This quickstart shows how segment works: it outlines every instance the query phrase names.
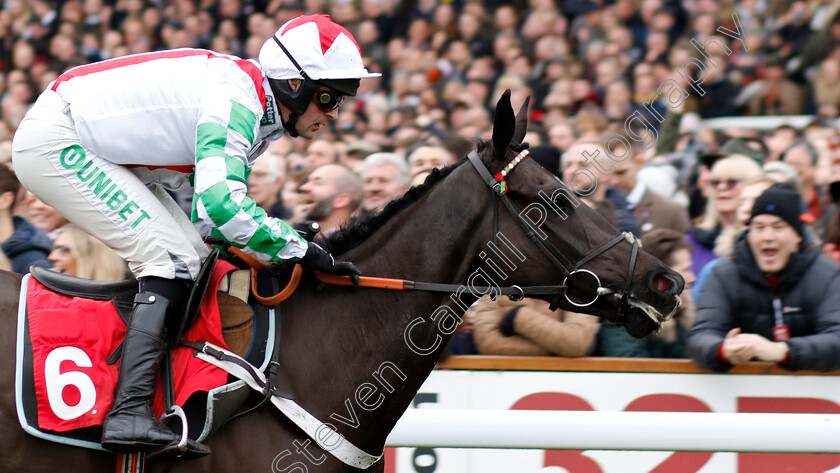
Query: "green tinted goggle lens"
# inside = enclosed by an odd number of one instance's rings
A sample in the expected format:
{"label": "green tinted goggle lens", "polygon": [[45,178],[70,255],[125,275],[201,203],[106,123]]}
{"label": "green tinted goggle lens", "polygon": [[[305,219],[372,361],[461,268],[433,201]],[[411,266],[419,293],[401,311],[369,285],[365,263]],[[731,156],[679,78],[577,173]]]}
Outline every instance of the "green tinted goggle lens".
{"label": "green tinted goggle lens", "polygon": [[316,93],[316,102],[319,108],[325,111],[333,110],[340,106],[344,100],[344,96],[329,90],[321,90]]}

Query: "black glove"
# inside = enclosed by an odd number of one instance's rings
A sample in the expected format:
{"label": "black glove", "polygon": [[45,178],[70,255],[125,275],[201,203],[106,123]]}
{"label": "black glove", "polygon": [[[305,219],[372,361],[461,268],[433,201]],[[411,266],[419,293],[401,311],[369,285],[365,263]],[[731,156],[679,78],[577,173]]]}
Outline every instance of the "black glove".
{"label": "black glove", "polygon": [[343,261],[336,262],[332,255],[317,244],[310,242],[304,256],[300,259],[300,264],[310,269],[329,274],[343,276],[349,276],[355,285],[359,284],[360,271],[356,266],[349,262]]}
{"label": "black glove", "polygon": [[520,305],[509,310],[505,316],[499,321],[498,327],[501,333],[506,337],[510,337],[516,334],[514,326],[514,322],[517,312],[525,306]]}

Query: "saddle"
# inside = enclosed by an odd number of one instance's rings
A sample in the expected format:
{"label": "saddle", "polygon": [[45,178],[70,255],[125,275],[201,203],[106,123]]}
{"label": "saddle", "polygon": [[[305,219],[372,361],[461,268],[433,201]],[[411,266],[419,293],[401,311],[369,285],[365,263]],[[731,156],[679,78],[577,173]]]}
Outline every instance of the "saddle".
{"label": "saddle", "polygon": [[[139,285],[133,280],[108,282],[92,281],[33,267],[31,273],[23,279],[18,320],[18,343],[16,361],[16,402],[20,423],[28,433],[46,440],[100,450],[101,424],[113,401],[121,343]],[[182,326],[170,328],[174,343],[179,335],[188,343],[210,342],[233,352],[264,373],[275,354],[279,340],[279,312],[275,306],[265,306],[249,299],[249,272],[212,256],[203,267],[190,300]],[[171,429],[201,443],[241,410],[253,392],[245,383],[222,370],[195,357],[193,347],[180,346],[170,349],[163,366],[163,380],[173,379],[175,383],[160,382],[153,410],[157,416],[169,411],[174,404],[182,407],[187,422],[170,422]],[[266,293],[277,292],[277,281],[269,277],[259,277],[256,286]]]}
{"label": "saddle", "polygon": [[[381,460],[382,454],[370,454],[348,441],[328,423],[324,423],[275,386],[280,337],[279,303],[292,292],[300,280],[300,266],[288,265],[270,268],[270,274],[258,273],[244,253],[232,251],[230,256],[252,266],[249,270],[239,270],[227,260],[205,265],[198,280],[209,280],[205,297],[193,296],[187,308],[193,308],[193,302],[201,301],[198,316],[187,316],[186,329],[170,355],[172,370],[165,361],[163,379],[175,379],[171,387],[161,388],[152,411],[171,417],[170,406],[181,406],[180,421],[168,426],[183,437],[176,452],[168,451],[153,459],[171,459],[170,454],[182,455],[188,439],[201,442],[232,418],[249,413],[266,404],[270,404],[328,453],[352,468],[366,470]],[[36,269],[22,280],[19,306],[15,388],[18,417],[25,432],[46,440],[100,450],[101,425],[112,404],[118,373],[115,365],[133,299],[139,288],[135,282],[91,282]],[[209,376],[191,376],[191,369],[184,368],[183,360],[200,362],[199,371],[214,373]],[[93,357],[73,344],[93,340]],[[318,229],[311,226],[303,235],[309,240]],[[108,388],[95,384],[92,378],[110,381]],[[243,408],[250,398],[254,399],[253,405]],[[68,337],[66,327],[72,327],[73,333]],[[353,284],[348,279],[335,284]],[[340,442],[326,443],[329,438]]]}

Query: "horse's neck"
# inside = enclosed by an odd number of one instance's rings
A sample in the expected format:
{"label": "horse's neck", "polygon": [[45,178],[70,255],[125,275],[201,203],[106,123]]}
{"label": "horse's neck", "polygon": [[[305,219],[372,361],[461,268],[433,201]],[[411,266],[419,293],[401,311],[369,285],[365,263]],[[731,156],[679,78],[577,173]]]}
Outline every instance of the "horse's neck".
{"label": "horse's neck", "polygon": [[359,247],[348,253],[347,257],[358,264],[363,273],[378,276],[403,278],[418,281],[429,281],[456,284],[463,282],[478,260],[477,250],[482,242],[478,239],[479,229],[490,214],[485,202],[485,194],[471,196],[474,200],[466,201],[463,194],[450,190],[461,186],[445,181],[419,201],[396,216]]}
{"label": "horse's neck", "polygon": [[[445,318],[449,326],[464,314],[464,307],[470,303],[469,296],[461,296],[458,302],[445,293],[385,291],[373,289],[346,290],[331,288],[321,294],[313,294],[306,299],[311,302],[304,316],[312,325],[306,329],[300,324],[285,331],[288,337],[295,338],[290,332],[303,329],[311,333],[309,345],[297,348],[310,352],[299,360],[322,373],[308,378],[299,373],[295,380],[306,384],[299,396],[317,398],[319,402],[304,405],[323,421],[337,425],[343,435],[371,453],[381,447],[387,434],[407,407],[442,353],[452,332],[440,327]],[[342,256],[356,262],[365,275],[411,279],[416,281],[462,284],[478,262],[478,248],[485,233],[489,236],[484,210],[488,195],[480,192],[469,202],[455,196],[465,187],[443,181],[434,188],[419,201],[396,216],[359,247]]]}

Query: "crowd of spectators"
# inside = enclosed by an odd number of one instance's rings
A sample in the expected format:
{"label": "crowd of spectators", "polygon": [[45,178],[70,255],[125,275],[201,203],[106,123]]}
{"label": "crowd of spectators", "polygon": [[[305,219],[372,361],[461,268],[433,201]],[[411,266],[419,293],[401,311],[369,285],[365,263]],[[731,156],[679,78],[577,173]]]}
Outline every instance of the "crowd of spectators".
{"label": "crowd of spectators", "polygon": [[[363,80],[357,96],[347,99],[332,126],[313,141],[285,138],[275,142],[257,162],[249,179],[249,195],[271,215],[294,221],[319,221],[325,235],[353,217],[380,210],[388,201],[424,179],[431,169],[453,163],[473,146],[474,138],[489,138],[493,106],[504,89],[511,89],[514,107],[532,97],[526,140],[542,164],[575,188],[575,171],[584,168],[601,177],[586,199],[617,226],[649,240],[650,249],[696,285],[685,292],[685,307],[677,321],[652,339],[634,343],[578,314],[551,314],[540,304],[486,307],[479,305],[457,338],[460,352],[539,354],[683,357],[695,315],[711,309],[702,287],[725,259],[732,259],[751,222],[753,201],[775,182],[788,182],[801,197],[803,245],[822,251],[824,258],[840,262],[840,137],[836,125],[840,108],[840,4],[831,1],[749,0],[739,2],[711,0],[522,0],[510,2],[482,0],[5,0],[0,9],[0,162],[8,162],[15,128],[38,94],[63,71],[75,65],[159,49],[195,47],[255,59],[262,44],[284,22],[303,13],[326,13],[355,34],[369,70],[383,73],[381,78]],[[54,239],[66,221],[21,191],[9,198],[6,221],[26,219]],[[618,132],[634,143],[626,158],[607,168],[583,157],[603,148],[603,138]],[[781,119],[769,122],[756,117],[807,115],[806,125],[793,126]],[[177,199],[188,210],[190,192],[178,192]],[[722,351],[713,368],[730,366]],[[646,129],[625,126],[631,116]],[[11,255],[1,255],[0,266],[10,266]],[[42,259],[58,260],[48,247]],[[0,238],[11,231],[0,222]],[[724,124],[710,119],[736,117]]]}

